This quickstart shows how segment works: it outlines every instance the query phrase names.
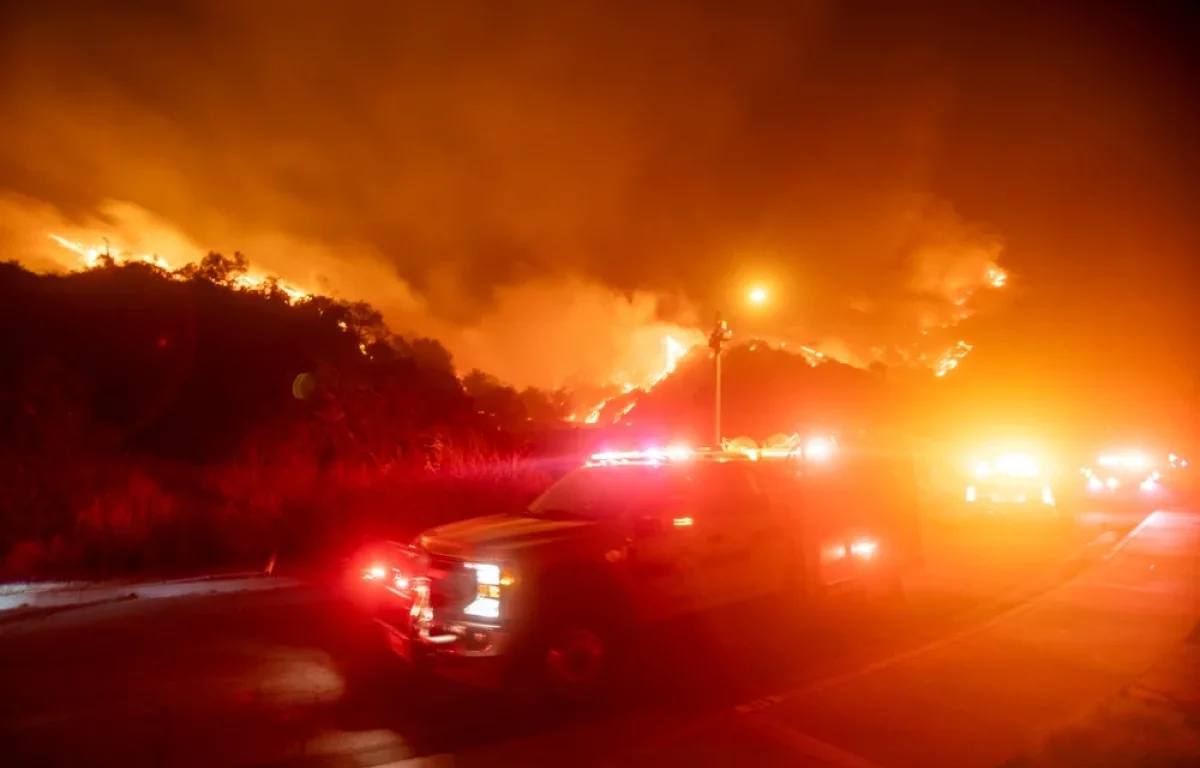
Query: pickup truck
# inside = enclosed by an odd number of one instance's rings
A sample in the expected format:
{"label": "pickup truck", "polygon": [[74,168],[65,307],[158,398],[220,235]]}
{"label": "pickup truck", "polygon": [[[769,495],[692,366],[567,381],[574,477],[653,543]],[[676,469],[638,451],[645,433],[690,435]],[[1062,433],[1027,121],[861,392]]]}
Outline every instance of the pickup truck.
{"label": "pickup truck", "polygon": [[410,543],[385,542],[359,563],[355,590],[384,631],[392,650],[405,660],[469,682],[491,685],[520,680],[566,700],[586,697],[606,685],[619,649],[644,628],[667,619],[765,598],[790,611],[817,595],[855,584],[892,595],[902,593],[902,575],[920,562],[916,486],[911,458],[840,446],[811,455],[766,456],[756,451],[648,451],[597,454],[547,489],[523,514],[481,516],[427,530]]}

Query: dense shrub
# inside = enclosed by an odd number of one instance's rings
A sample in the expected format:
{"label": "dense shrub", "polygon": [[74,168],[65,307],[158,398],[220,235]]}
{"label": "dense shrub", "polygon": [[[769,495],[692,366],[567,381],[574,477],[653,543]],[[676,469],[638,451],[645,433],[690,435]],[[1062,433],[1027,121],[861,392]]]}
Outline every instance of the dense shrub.
{"label": "dense shrub", "polygon": [[[435,340],[395,337],[372,308],[316,297],[296,302],[270,283],[253,292],[233,287],[246,262],[213,255],[197,266],[172,275],[146,265],[109,266],[70,275],[40,277],[9,263],[0,266],[0,440],[0,549],[5,576],[182,571],[226,565],[263,564],[273,551],[300,558],[328,555],[367,535],[410,536],[424,526],[487,511],[520,508],[548,482],[548,475],[507,427],[527,420],[527,406],[548,409],[549,397],[521,393],[513,407],[493,380],[472,398],[455,375],[449,353]],[[504,412],[479,407],[483,396],[505,404]]]}

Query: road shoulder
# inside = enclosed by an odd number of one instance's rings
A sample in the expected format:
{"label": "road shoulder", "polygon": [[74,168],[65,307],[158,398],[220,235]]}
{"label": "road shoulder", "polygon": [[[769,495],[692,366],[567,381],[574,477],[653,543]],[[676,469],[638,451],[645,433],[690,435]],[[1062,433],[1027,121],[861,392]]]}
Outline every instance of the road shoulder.
{"label": "road shoulder", "polygon": [[28,589],[18,590],[9,585],[0,597],[0,626],[40,619],[63,612],[134,600],[162,599],[223,592],[236,592],[286,587],[301,584],[297,580],[250,572],[152,582],[74,583],[59,585],[32,585]]}
{"label": "road shoulder", "polygon": [[1075,768],[1080,765],[1098,768],[1123,768],[1130,765],[1177,766],[1193,764],[1200,752],[1200,624],[1196,625],[1188,641],[1159,662],[1145,675],[1083,719],[1053,732],[1037,747],[1005,763],[1004,768]]}
{"label": "road shoulder", "polygon": [[[1200,598],[1195,576],[1200,548],[1200,518],[1187,514],[1155,513],[1103,563],[992,622],[913,653],[901,655],[858,672],[787,691],[736,709],[720,721],[710,721],[704,730],[693,729],[654,749],[652,759],[667,763],[684,742],[706,741],[705,731],[740,719],[762,721],[753,731],[775,740],[793,742],[797,754],[812,759],[814,744],[842,759],[825,761],[843,765],[925,766],[939,764],[984,768],[1001,764],[1092,713],[1136,680],[1140,680],[1180,646],[1196,621]],[[1147,683],[1133,690],[1160,690]]]}

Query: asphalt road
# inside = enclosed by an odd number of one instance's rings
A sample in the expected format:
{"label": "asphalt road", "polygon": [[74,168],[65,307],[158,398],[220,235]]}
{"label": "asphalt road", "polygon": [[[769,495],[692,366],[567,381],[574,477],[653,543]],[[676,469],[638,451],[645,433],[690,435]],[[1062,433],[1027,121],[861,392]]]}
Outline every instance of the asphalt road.
{"label": "asphalt road", "polygon": [[[585,764],[609,761],[725,707],[868,665],[985,620],[1045,589],[1071,570],[1086,545],[1111,528],[1101,544],[1132,528],[1141,516],[1089,514],[1074,528],[1020,520],[929,521],[925,527],[927,571],[910,583],[905,603],[879,606],[849,600],[808,618],[803,628],[780,628],[752,608],[700,620],[653,639],[618,698],[589,713],[510,712],[490,695],[412,676],[382,650],[377,630],[329,590],[306,588],[111,604],[0,626],[0,750],[3,765],[144,766],[373,766],[424,756],[462,755],[456,763],[437,756],[430,764]],[[771,741],[715,732],[713,738],[743,739],[746,765]]]}

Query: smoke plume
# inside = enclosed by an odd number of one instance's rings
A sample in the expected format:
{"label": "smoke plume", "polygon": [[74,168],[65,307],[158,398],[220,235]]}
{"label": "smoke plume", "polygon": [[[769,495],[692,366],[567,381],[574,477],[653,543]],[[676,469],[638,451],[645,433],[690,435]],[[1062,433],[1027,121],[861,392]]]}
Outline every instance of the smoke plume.
{"label": "smoke plume", "polygon": [[843,4],[669,2],[631,5],[619,13],[607,1],[425,4],[363,2],[332,11],[326,3],[264,0],[48,10],[40,4],[9,12],[0,94],[0,188],[9,190],[0,215],[7,253],[38,267],[71,266],[46,238],[52,232],[158,254],[174,265],[211,251],[244,253],[255,267],[309,290],[376,304],[396,330],[441,337],[463,368],[481,366],[518,385],[554,386],[584,377],[596,381],[637,380],[661,364],[664,335],[700,339],[714,309],[738,313],[728,288],[749,263],[776,284],[797,286],[773,310],[777,330],[856,362],[894,360],[935,366],[994,273],[1001,241],[931,195],[931,175],[958,89],[935,28],[884,25]]}

